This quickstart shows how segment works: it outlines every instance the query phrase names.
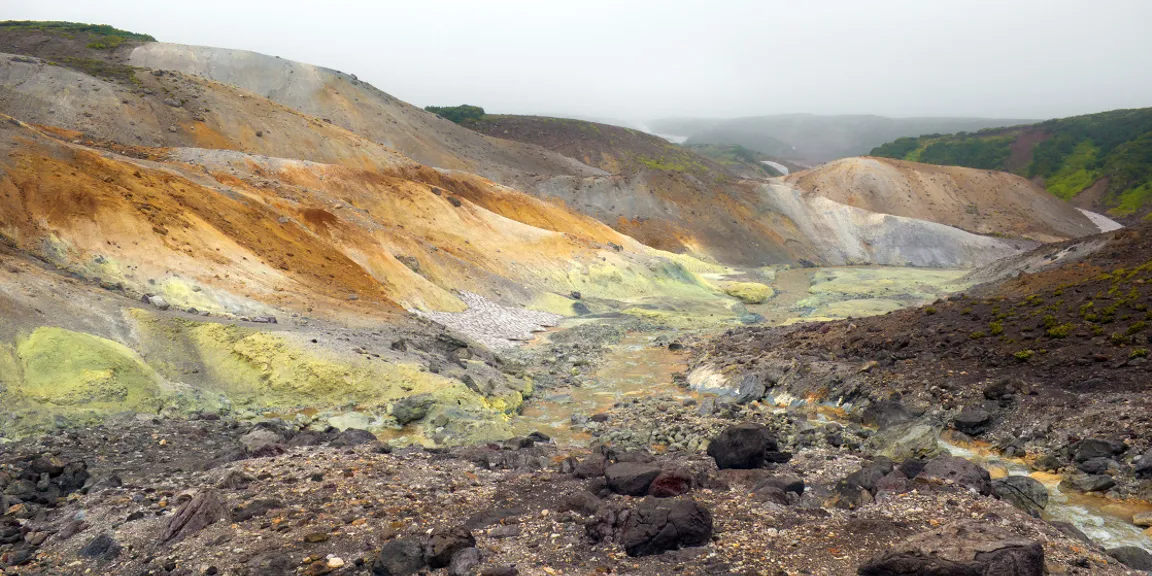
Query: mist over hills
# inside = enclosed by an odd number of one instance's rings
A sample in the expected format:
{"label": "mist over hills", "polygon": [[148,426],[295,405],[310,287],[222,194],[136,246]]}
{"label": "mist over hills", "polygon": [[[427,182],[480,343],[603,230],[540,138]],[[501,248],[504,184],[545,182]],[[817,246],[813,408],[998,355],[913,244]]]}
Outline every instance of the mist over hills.
{"label": "mist over hills", "polygon": [[871,115],[839,115],[786,114],[728,119],[713,119],[673,118],[654,120],[648,124],[655,133],[686,136],[689,144],[733,144],[782,158],[812,163],[865,154],[874,147],[897,138],[933,133],[971,131],[987,128],[1031,123],[1035,120],[1017,119],[964,118],[894,118]]}

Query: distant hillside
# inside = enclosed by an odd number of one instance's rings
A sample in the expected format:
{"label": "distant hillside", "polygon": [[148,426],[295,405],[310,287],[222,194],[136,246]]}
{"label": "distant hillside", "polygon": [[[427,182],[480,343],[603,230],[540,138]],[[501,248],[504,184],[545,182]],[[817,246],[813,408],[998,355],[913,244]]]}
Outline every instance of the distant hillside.
{"label": "distant hillside", "polygon": [[1147,218],[1152,211],[1152,108],[1114,111],[1062,119],[1005,129],[983,130],[975,133],[935,134],[897,139],[872,150],[871,155],[931,163],[1010,171],[1032,179],[1053,194],[1083,208],[1104,211],[1115,217],[1130,219]]}
{"label": "distant hillside", "polygon": [[1009,126],[1034,122],[1031,120],[967,118],[892,118],[869,115],[828,116],[807,114],[792,114],[720,120],[668,119],[654,121],[650,125],[655,132],[688,136],[688,144],[705,144],[710,143],[738,145],[773,156],[807,162],[819,162],[864,154],[879,144],[904,136],[913,136],[927,133],[969,131],[985,128]]}
{"label": "distant hillside", "polygon": [[749,178],[775,177],[784,174],[779,170],[762,162],[766,160],[772,160],[767,155],[751,150],[739,145],[715,144],[696,144],[685,146],[697,153],[707,157],[726,167],[730,171],[736,173],[742,177]]}
{"label": "distant hillside", "polygon": [[645,169],[672,172],[688,172],[703,180],[713,180],[725,174],[724,167],[709,159],[659,137],[633,129],[588,121],[554,117],[486,114],[478,119],[467,119],[461,124],[489,136],[537,145],[614,174],[630,175]]}

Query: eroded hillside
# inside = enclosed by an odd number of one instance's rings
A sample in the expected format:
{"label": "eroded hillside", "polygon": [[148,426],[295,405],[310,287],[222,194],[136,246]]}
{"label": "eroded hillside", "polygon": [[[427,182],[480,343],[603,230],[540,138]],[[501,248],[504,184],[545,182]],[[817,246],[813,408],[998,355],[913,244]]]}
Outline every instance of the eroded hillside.
{"label": "eroded hillside", "polygon": [[1095,233],[1098,229],[1089,219],[1070,205],[1052,199],[1043,189],[1025,179],[1008,173],[955,167],[945,167],[886,159],[865,157],[837,160],[810,170],[790,175],[785,179],[803,190],[841,203],[875,212],[937,222],[981,235],[1001,235],[1045,242],[1059,241]]}

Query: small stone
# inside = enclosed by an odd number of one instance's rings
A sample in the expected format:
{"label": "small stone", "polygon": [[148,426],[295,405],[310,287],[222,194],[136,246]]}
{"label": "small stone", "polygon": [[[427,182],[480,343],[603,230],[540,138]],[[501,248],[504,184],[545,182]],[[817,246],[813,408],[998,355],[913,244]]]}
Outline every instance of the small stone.
{"label": "small stone", "polygon": [[319,543],[327,541],[329,538],[329,534],[325,532],[312,532],[305,535],[304,540],[310,543]]}

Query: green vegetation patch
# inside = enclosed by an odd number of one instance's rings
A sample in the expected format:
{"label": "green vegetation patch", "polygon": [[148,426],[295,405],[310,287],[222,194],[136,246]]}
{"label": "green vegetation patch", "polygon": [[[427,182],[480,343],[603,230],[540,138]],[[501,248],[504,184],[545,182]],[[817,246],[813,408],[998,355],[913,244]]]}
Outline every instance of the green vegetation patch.
{"label": "green vegetation patch", "polygon": [[1105,177],[1108,183],[1102,202],[1113,215],[1123,217],[1152,211],[1152,108],[1113,111],[1053,120],[1029,126],[947,135],[934,134],[911,138],[901,138],[874,148],[871,155],[945,165],[1004,170],[1010,157],[1012,145],[1022,138],[1038,138],[1031,150],[1031,162],[1015,170],[1021,176],[1043,179],[1048,190],[1060,198],[1071,199]]}
{"label": "green vegetation patch", "polygon": [[67,67],[83,72],[92,76],[135,83],[139,82],[135,75],[136,68],[128,65],[118,64],[96,59],[79,57],[64,57],[61,63]]}
{"label": "green vegetation patch", "polygon": [[964,166],[983,169],[1000,169],[1011,154],[1010,146],[1013,138],[1009,137],[997,136],[954,139],[942,139],[925,147],[918,155],[918,161],[928,163],[944,165]]}
{"label": "green vegetation patch", "polygon": [[472,122],[478,122],[484,119],[486,113],[482,107],[470,105],[461,105],[459,106],[426,106],[425,110],[458,124],[465,125]]}
{"label": "green vegetation patch", "polygon": [[34,30],[71,35],[78,34],[87,34],[102,37],[117,37],[116,46],[126,40],[132,40],[146,42],[155,42],[156,40],[153,36],[146,34],[141,34],[115,28],[105,24],[92,24],[58,21],[10,21],[0,22],[0,29],[21,30]]}

